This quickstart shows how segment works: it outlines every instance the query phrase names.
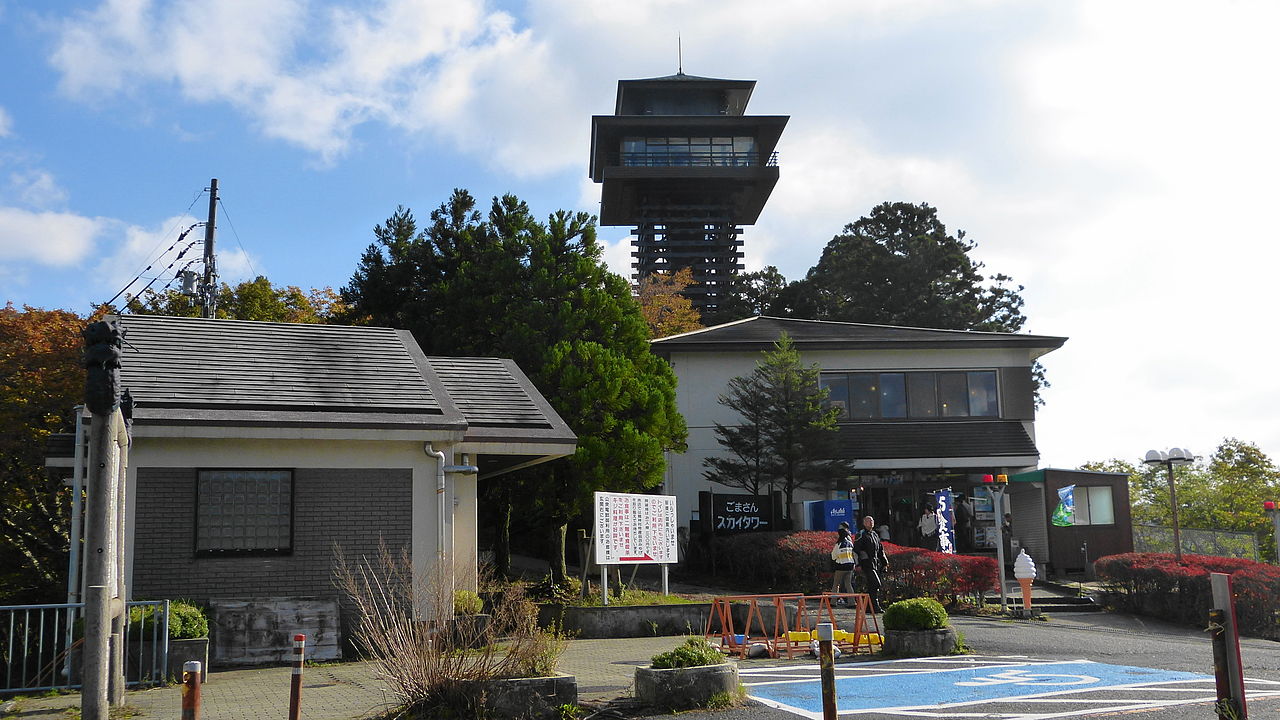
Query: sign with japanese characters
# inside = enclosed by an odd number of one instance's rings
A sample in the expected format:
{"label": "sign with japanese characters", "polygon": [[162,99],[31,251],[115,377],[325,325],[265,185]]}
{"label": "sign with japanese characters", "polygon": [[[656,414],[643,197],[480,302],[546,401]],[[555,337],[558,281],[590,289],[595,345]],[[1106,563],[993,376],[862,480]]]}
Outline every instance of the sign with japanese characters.
{"label": "sign with japanese characters", "polygon": [[595,492],[595,547],[597,564],[621,564],[674,563],[678,561],[677,548],[677,520],[676,497],[670,496]]}
{"label": "sign with japanese characters", "polygon": [[712,530],[718,534],[771,530],[772,513],[768,496],[733,494],[712,494]]}

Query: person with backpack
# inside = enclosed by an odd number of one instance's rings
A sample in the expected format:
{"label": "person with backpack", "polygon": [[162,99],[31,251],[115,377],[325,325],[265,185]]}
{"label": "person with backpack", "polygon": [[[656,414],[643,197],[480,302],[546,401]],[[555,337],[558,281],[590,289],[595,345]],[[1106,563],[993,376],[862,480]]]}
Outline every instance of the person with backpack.
{"label": "person with backpack", "polygon": [[[834,563],[833,581],[830,593],[853,593],[852,574],[856,566],[854,544],[849,530],[846,524],[842,523],[838,530],[838,538],[831,552],[831,557]],[[838,605],[845,605],[848,601],[844,598],[838,598],[834,603]]]}

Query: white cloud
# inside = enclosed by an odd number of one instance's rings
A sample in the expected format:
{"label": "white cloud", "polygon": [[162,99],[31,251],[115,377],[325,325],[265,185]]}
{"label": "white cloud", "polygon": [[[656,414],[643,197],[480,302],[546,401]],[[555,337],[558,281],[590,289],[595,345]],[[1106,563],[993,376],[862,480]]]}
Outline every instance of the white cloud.
{"label": "white cloud", "polygon": [[9,137],[12,133],[12,119],[4,108],[0,106],[0,138]]}
{"label": "white cloud", "polygon": [[31,262],[51,266],[68,266],[76,264],[88,254],[104,229],[105,221],[100,218],[90,218],[70,213],[48,212],[34,212],[12,207],[0,207],[0,260],[8,262]]}
{"label": "white cloud", "polygon": [[17,200],[26,206],[43,209],[65,206],[68,196],[65,190],[61,188],[51,173],[38,169],[10,173],[9,182],[10,191]]}

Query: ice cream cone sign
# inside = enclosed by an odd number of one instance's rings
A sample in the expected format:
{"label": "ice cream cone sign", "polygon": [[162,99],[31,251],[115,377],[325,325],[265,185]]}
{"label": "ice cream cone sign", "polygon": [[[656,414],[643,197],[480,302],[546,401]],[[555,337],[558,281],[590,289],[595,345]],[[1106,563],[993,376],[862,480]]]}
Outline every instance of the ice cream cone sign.
{"label": "ice cream cone sign", "polygon": [[1037,572],[1034,562],[1023,548],[1014,562],[1014,575],[1021,585],[1024,610],[1031,610],[1031,588]]}

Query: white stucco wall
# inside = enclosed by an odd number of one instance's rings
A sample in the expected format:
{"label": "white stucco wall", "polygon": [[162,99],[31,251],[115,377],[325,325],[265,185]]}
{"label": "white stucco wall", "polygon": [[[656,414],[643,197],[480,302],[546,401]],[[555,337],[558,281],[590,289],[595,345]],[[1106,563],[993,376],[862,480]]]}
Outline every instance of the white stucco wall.
{"label": "white stucco wall", "polygon": [[[698,491],[707,490],[740,493],[744,491],[707,482],[702,476],[704,458],[723,454],[714,432],[715,422],[730,425],[738,422],[737,412],[718,403],[718,398],[728,392],[728,381],[734,377],[751,374],[761,357],[761,352],[672,353],[669,360],[678,379],[677,405],[688,426],[688,450],[684,453],[667,453],[666,492],[677,496],[680,516],[684,523],[697,508]],[[1031,366],[1030,350],[1011,348],[961,348],[957,349],[921,350],[814,351],[800,353],[804,365],[817,363],[823,371],[973,370]],[[862,460],[855,464],[859,469],[881,470],[922,467],[919,460]],[[934,465],[947,468],[982,467],[990,465],[989,458],[941,458]],[[1007,464],[1016,467],[1035,466],[1037,457],[1007,458]],[[819,494],[800,490],[794,500],[824,499]],[[1022,424],[1034,442],[1034,422],[1027,421]]]}

